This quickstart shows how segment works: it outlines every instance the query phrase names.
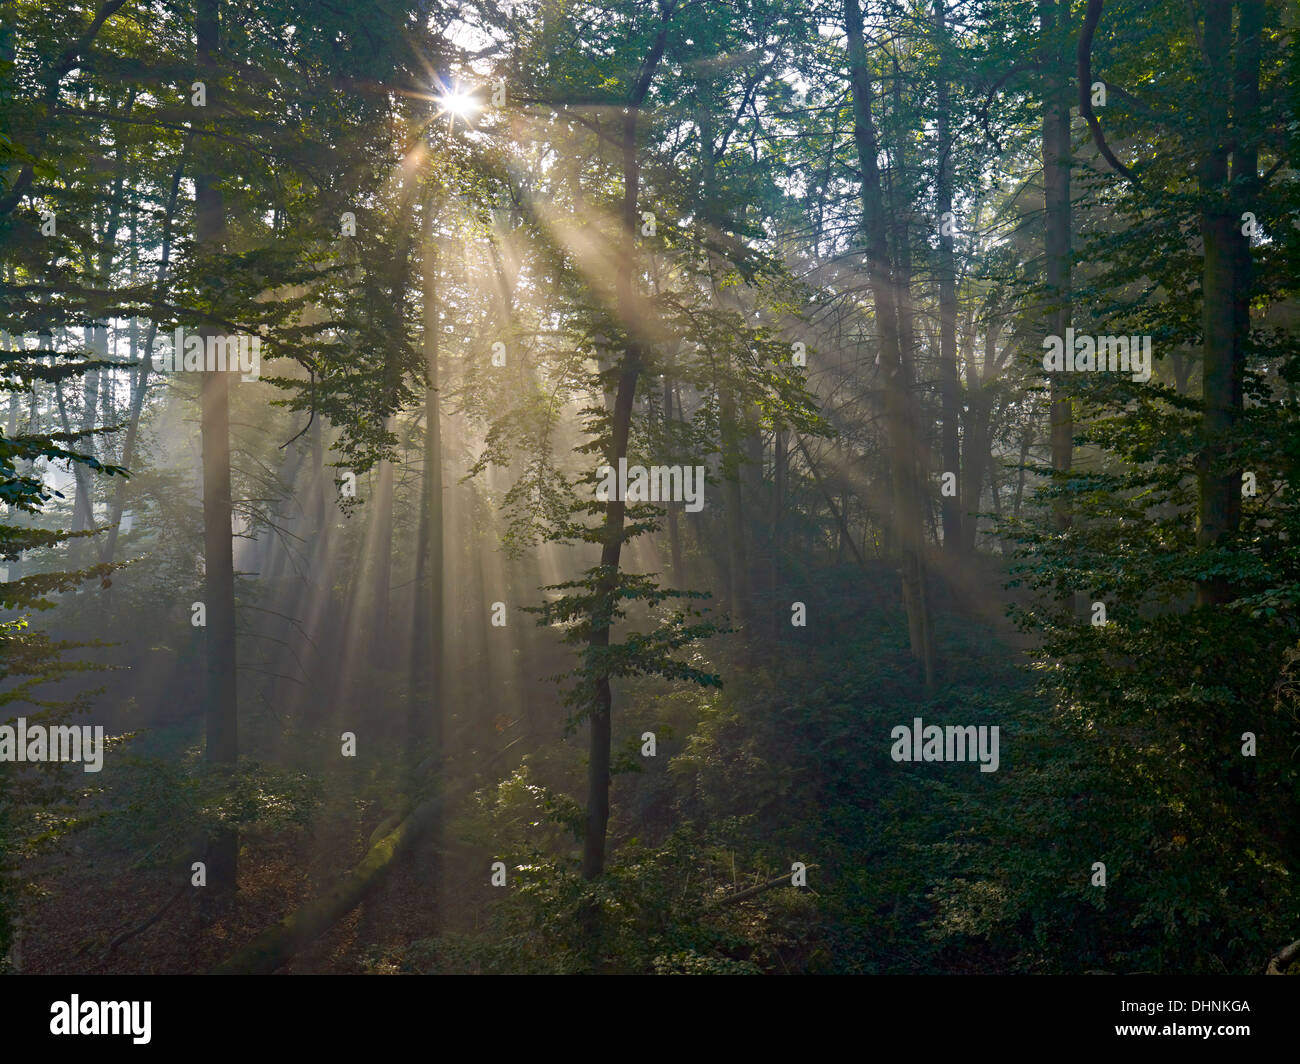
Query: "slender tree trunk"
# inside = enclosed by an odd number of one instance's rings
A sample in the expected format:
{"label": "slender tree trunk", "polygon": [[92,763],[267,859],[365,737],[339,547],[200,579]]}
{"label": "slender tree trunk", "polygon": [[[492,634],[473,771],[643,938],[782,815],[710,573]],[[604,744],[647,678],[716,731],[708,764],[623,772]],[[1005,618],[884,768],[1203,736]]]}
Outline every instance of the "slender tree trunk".
{"label": "slender tree trunk", "polygon": [[[110,193],[97,256],[92,264],[90,254],[86,255],[86,270],[101,288],[110,289],[121,213],[122,191],[129,164],[129,155],[124,134],[119,131],[116,142],[115,174]],[[94,428],[99,409],[101,386],[107,399],[112,386],[106,370],[91,370],[84,375],[82,382],[82,406],[80,431],[84,434],[78,446],[83,453],[98,459],[101,444],[90,433]],[[82,463],[73,463],[73,471],[76,488],[73,524],[74,530],[88,530],[94,527],[95,484],[89,468]],[[86,345],[94,361],[106,360],[108,352],[108,330],[106,321],[96,320],[84,329]],[[90,542],[82,540],[73,548],[79,557],[93,554],[94,548]],[[129,115],[138,91],[132,87],[125,102],[124,112]]]}
{"label": "slender tree trunk", "polygon": [[[1064,58],[1063,33],[1070,23],[1070,0],[1039,0],[1040,23],[1044,41],[1041,59],[1045,70],[1044,85],[1042,152],[1045,195],[1045,263],[1048,332],[1064,339],[1071,320],[1071,195],[1070,104],[1069,65]],[[1053,373],[1050,379],[1051,464],[1059,485],[1072,466],[1073,427],[1071,402],[1063,373]],[[1069,499],[1059,498],[1053,502],[1053,528],[1060,533],[1071,527]]]}
{"label": "slender tree trunk", "polygon": [[[92,370],[84,375],[82,382],[82,409],[79,429],[84,434],[78,444],[78,449],[92,457],[97,457],[97,445],[94,437],[88,434],[94,429],[98,403],[99,370]],[[89,469],[82,463],[73,463],[75,494],[72,527],[74,531],[84,531],[93,527],[94,489]],[[96,322],[84,329],[85,343],[92,359],[100,360],[103,356],[101,342],[103,323]],[[78,556],[84,555],[88,545],[83,541],[76,544],[75,551]]]}
{"label": "slender tree trunk", "polygon": [[[115,411],[115,401],[116,381],[113,368],[105,368],[101,373],[99,392],[100,407],[99,422],[100,426],[112,426],[116,424]],[[118,329],[106,329],[105,351],[116,354],[117,338],[121,335]],[[102,442],[102,459],[107,462],[116,462],[113,452],[114,444],[112,438],[106,436]],[[128,350],[131,345],[128,338]]]}
{"label": "slender tree trunk", "polygon": [[[373,584],[373,604],[369,635],[371,642],[371,664],[380,667],[386,666],[390,655],[390,613],[394,520],[394,462],[385,458],[378,466],[374,502],[374,550],[371,562],[371,577]],[[385,422],[385,431],[392,432],[397,419],[390,415]]]}
{"label": "slender tree trunk", "polygon": [[761,579],[762,559],[757,532],[756,515],[761,512],[761,496],[763,484],[764,451],[761,428],[761,412],[756,403],[748,402],[744,421],[748,431],[741,441],[741,454],[742,464],[740,468],[741,500],[746,502],[751,517],[748,523],[743,521],[744,509],[742,509],[742,549],[740,561],[744,582],[744,611],[747,629],[752,632],[757,630],[755,619],[755,593]]}
{"label": "slender tree trunk", "polygon": [[[896,55],[892,57],[894,76],[892,84],[893,108],[892,120],[894,175],[888,186],[888,213],[896,219],[896,240],[894,286],[897,301],[900,371],[897,378],[903,421],[904,450],[911,456],[911,465],[905,485],[916,510],[914,523],[915,541],[912,551],[918,602],[916,621],[909,613],[909,626],[915,625],[921,644],[920,667],[926,689],[933,687],[935,651],[926,560],[926,527],[938,541],[937,520],[929,486],[932,456],[927,433],[922,431],[920,405],[914,393],[916,340],[915,307],[912,290],[911,200],[912,190],[907,149],[910,131],[903,127],[902,71]],[[841,503],[847,519],[848,496]]]}
{"label": "slender tree trunk", "polygon": [[[604,869],[606,838],[609,815],[610,760],[612,696],[609,673],[597,676],[590,722],[587,810],[582,869],[584,880],[598,877]],[[625,519],[625,501],[612,498],[606,505],[598,596],[599,605],[588,644],[597,655],[609,647]],[[639,173],[636,160],[636,111],[629,109],[629,119],[624,126],[625,231],[629,251],[620,259],[619,305],[625,321],[633,324],[635,311],[632,300],[632,249],[636,231],[635,199]],[[612,468],[618,468],[619,460],[626,457],[635,391],[643,357],[637,341],[631,340],[624,354],[614,402],[611,432],[606,460]]]}
{"label": "slender tree trunk", "polygon": [[[623,117],[621,142],[624,191],[621,222],[626,251],[618,257],[616,288],[618,312],[629,337],[619,371],[605,461],[614,469],[626,457],[635,393],[644,360],[635,300],[637,209],[640,173],[638,157],[638,113],[665,48],[672,2],[661,9],[661,28],[643,64]],[[604,870],[609,812],[612,695],[609,673],[595,677],[591,709],[588,775],[588,800],[583,846],[582,875],[586,881],[599,877]],[[626,513],[624,499],[610,499],[606,504],[602,552],[589,648],[591,655],[599,657],[609,648]]]}
{"label": "slender tree trunk", "polygon": [[[133,376],[129,418],[120,463],[124,467],[130,469],[133,463],[139,425],[147,392],[152,354],[157,332],[157,320],[151,318],[146,336],[143,353]],[[154,288],[154,300],[160,303],[166,290],[166,278],[169,267],[174,216],[186,157],[191,142],[188,138],[173,175],[163,222],[161,250]],[[122,479],[116,487],[109,520],[109,526],[101,552],[101,561],[110,562],[114,559],[121,521],[125,505],[127,483]]]}
{"label": "slender tree trunk", "polygon": [[778,428],[773,435],[773,495],[770,569],[769,578],[769,611],[771,615],[771,634],[774,639],[778,639],[784,629],[780,612],[776,607],[781,586],[781,560],[783,545],[782,520],[785,504],[787,461],[787,449],[785,432]]}
{"label": "slender tree trunk", "polygon": [[[206,761],[220,770],[233,770],[238,756],[234,572],[233,565],[231,470],[229,436],[229,374],[218,372],[203,372],[201,388],[201,419],[205,561],[205,588],[207,653]],[[202,256],[220,253],[225,233],[223,197],[217,181],[214,141],[208,139],[200,151],[201,163],[195,176],[196,237]],[[209,118],[218,104],[216,55],[219,45],[219,0],[196,0],[197,61],[200,79],[205,80]],[[238,869],[238,835],[234,830],[219,829],[208,838],[207,887],[217,895],[236,890]],[[206,326],[199,330],[205,341],[216,331]]]}
{"label": "slender tree trunk", "polygon": [[411,730],[413,742],[432,741],[434,758],[442,758],[444,645],[444,533],[439,359],[438,252],[434,223],[438,205],[431,199],[426,203],[423,251],[423,350],[426,374],[424,464],[415,580],[416,598],[412,669],[413,685],[419,700],[413,703],[420,718],[413,718]]}
{"label": "slender tree trunk", "polygon": [[[20,392],[14,391],[9,394],[7,423],[5,435],[12,440],[18,433],[22,407]],[[21,557],[8,563],[5,567],[10,581],[18,579],[21,572]],[[0,333],[0,350],[7,354],[14,350],[10,335],[5,331]],[[12,284],[12,269],[4,271]],[[22,468],[21,459],[15,459],[15,468]]]}
{"label": "slender tree trunk", "polygon": [[[668,501],[665,505],[669,542],[673,586],[680,589],[685,587],[685,577],[683,571],[681,534],[678,511],[680,504],[675,501]],[[663,410],[665,438],[671,440],[672,436],[670,429],[674,422],[673,385],[671,380],[666,374],[663,392]]]}
{"label": "slender tree trunk", "polygon": [[[942,434],[941,446],[943,470],[961,478],[959,422],[961,415],[961,397],[957,362],[956,327],[957,321],[956,274],[952,225],[952,140],[950,132],[950,89],[945,69],[947,37],[944,17],[946,0],[935,0],[934,17],[938,47],[941,51],[938,70],[936,128],[939,155],[937,177],[937,206],[940,217],[939,245],[940,379]],[[941,496],[944,551],[951,556],[973,548],[974,534],[964,534],[964,522],[975,522],[968,507],[957,496]],[[978,486],[982,479],[977,476],[974,482]]]}
{"label": "slender tree trunk", "polygon": [[[390,607],[394,520],[394,463],[386,457],[378,463],[370,530],[371,549],[368,575],[372,589],[369,606],[373,624],[370,647],[373,660],[382,666],[388,664],[390,643],[388,639]],[[386,282],[391,293],[392,317],[387,307],[382,309],[386,323],[395,337],[402,328],[402,313],[411,276],[411,250],[414,238],[408,226],[397,227],[394,252]],[[383,376],[384,434],[393,434],[396,423],[397,395],[403,372],[399,342],[395,338],[386,348]],[[403,185],[399,203],[404,214],[413,210],[415,202],[415,179],[412,175]]]}
{"label": "slender tree trunk", "polygon": [[1021,513],[1025,480],[1025,467],[1033,441],[1033,430],[1031,426],[1026,426],[1021,442],[1016,490],[1014,501],[1013,515],[1018,521]]}
{"label": "slender tree trunk", "polygon": [[863,34],[863,21],[859,0],[844,0],[855,139],[860,168],[869,284],[872,290],[886,395],[885,420],[890,452],[890,465],[895,512],[895,532],[901,563],[903,601],[908,620],[911,651],[919,665],[926,688],[933,685],[933,647],[926,601],[921,508],[915,477],[915,441],[909,438],[909,395],[899,331],[898,307],[889,268],[887,222],[878,161],[878,140],[872,112],[872,90]]}
{"label": "slender tree trunk", "polygon": [[[887,213],[893,220],[893,275],[897,314],[902,387],[904,391],[903,411],[906,418],[904,438],[908,440],[913,462],[910,484],[922,513],[921,521],[934,527],[932,493],[929,488],[932,460],[927,433],[922,431],[920,406],[914,388],[917,378],[916,363],[916,318],[914,297],[911,235],[914,189],[909,176],[911,171],[907,148],[910,131],[903,128],[903,76],[896,54],[891,57],[893,69],[892,89],[893,105],[889,124],[894,143],[889,150],[894,162],[884,188]],[[847,515],[847,496],[841,501]],[[839,470],[843,477],[844,464],[840,463]]]}
{"label": "slender tree trunk", "polygon": [[327,508],[331,491],[324,468],[324,453],[322,427],[322,417],[317,413],[312,419],[310,435],[314,483],[312,532],[317,541],[322,536],[326,529]]}
{"label": "slender tree trunk", "polygon": [[979,504],[986,471],[991,463],[991,443],[990,424],[992,408],[992,397],[986,386],[992,373],[1000,322],[990,320],[985,329],[984,373],[977,375],[968,373],[968,419],[961,496],[963,551],[968,554],[973,552],[977,535]]}
{"label": "slender tree trunk", "polygon": [[[748,567],[741,470],[745,460],[741,444],[741,427],[731,380],[733,365],[729,350],[724,354],[717,382],[719,407],[727,568],[727,579],[732,619],[744,635],[748,631],[749,611]],[[714,153],[714,120],[712,102],[712,82],[706,79],[698,84],[700,150],[702,182],[702,212],[707,225],[720,226],[717,207],[716,171]],[[711,252],[709,258],[715,297],[721,305],[734,303],[724,298],[722,284],[716,275],[722,268],[720,257]]]}

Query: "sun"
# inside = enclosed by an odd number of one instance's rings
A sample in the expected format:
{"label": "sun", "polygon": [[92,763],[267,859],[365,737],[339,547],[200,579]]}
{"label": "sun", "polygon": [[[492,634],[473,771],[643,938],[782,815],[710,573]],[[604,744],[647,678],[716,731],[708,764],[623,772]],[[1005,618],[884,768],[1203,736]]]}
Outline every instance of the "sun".
{"label": "sun", "polygon": [[449,125],[458,118],[467,123],[482,108],[473,92],[470,92],[458,86],[435,98],[439,106],[438,117],[446,113],[449,117]]}

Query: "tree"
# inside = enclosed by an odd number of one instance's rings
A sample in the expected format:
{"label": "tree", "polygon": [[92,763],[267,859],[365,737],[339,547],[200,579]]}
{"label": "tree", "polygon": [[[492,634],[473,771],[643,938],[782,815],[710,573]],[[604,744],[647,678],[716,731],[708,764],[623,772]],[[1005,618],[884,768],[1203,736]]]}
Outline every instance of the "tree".
{"label": "tree", "polygon": [[[205,372],[200,390],[203,470],[205,604],[207,608],[207,652],[206,761],[219,771],[229,771],[237,763],[238,747],[234,580],[229,422],[229,377],[222,372]],[[211,136],[200,140],[195,186],[196,239],[200,256],[206,257],[209,271],[216,269],[225,234],[224,205],[220,187],[219,158]],[[210,116],[221,107],[219,54],[220,0],[195,0],[196,70],[206,89]],[[229,893],[237,889],[239,840],[236,831],[219,830],[207,841],[208,882],[214,893]],[[199,332],[208,351],[218,330],[207,324]]]}
{"label": "tree", "polygon": [[910,428],[915,422],[910,407],[910,383],[905,368],[899,329],[898,285],[891,273],[886,213],[878,162],[879,144],[872,112],[871,76],[864,42],[862,11],[858,0],[844,0],[844,22],[848,40],[848,62],[854,117],[854,134],[862,177],[861,190],[867,271],[873,299],[881,362],[885,380],[885,413],[890,451],[890,468],[895,514],[894,529],[901,561],[904,606],[907,614],[912,652],[927,688],[934,683],[933,633],[928,612],[920,508],[920,490],[913,465],[917,442]]}

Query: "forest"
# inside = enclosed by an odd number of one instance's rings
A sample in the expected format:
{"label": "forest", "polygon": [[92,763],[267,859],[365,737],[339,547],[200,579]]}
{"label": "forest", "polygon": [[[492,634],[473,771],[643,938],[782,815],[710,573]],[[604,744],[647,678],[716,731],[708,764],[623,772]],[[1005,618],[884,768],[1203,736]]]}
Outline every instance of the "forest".
{"label": "forest", "polygon": [[1300,7],[1277,0],[0,0],[0,974],[507,974],[1300,975]]}

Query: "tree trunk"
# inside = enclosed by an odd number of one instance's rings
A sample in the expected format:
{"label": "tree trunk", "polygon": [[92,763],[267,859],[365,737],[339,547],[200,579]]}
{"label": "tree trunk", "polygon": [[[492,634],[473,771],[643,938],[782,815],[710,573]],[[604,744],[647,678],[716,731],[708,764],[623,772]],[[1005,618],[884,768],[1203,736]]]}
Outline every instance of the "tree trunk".
{"label": "tree trunk", "polygon": [[[685,587],[685,577],[683,571],[681,535],[678,510],[681,504],[675,501],[669,501],[665,505],[670,550],[672,585],[679,590]],[[665,376],[663,400],[663,414],[665,426],[665,439],[671,439],[670,427],[673,423],[673,384],[669,377]]]}
{"label": "tree trunk", "polygon": [[[147,392],[152,354],[157,332],[157,319],[150,319],[142,356],[133,376],[129,418],[119,465],[129,469],[133,462],[139,425]],[[188,139],[173,176],[163,222],[161,251],[154,288],[154,302],[161,302],[166,289],[166,277],[169,267],[173,221],[184,167],[184,160],[190,144]],[[114,557],[126,496],[127,481],[121,479],[116,488],[109,518],[109,526],[101,552],[101,562],[111,562]]]}
{"label": "tree trunk", "polygon": [[1033,431],[1031,426],[1026,426],[1021,442],[1018,471],[1013,513],[1015,519],[1019,521],[1024,492],[1025,476],[1025,467],[1033,441]]}
{"label": "tree trunk", "polygon": [[[79,432],[84,434],[77,445],[78,450],[92,457],[97,457],[97,445],[94,437],[88,434],[94,429],[98,403],[99,370],[91,370],[84,375],[82,381],[82,406]],[[90,530],[94,524],[94,489],[89,468],[82,463],[73,463],[75,491],[72,531]],[[86,346],[92,359],[101,360],[106,352],[102,340],[105,331],[102,323],[97,321],[83,330]],[[75,544],[75,554],[81,557],[89,546],[84,541]]]}
{"label": "tree trunk", "polygon": [[[373,542],[374,546],[371,559],[371,577],[373,584],[373,596],[369,637],[371,641],[371,666],[383,668],[387,664],[390,653],[389,624],[392,569],[394,519],[394,462],[386,459],[379,463],[376,480]],[[395,426],[396,417],[390,416],[385,423],[385,430],[391,432]]]}
{"label": "tree trunk", "polygon": [[271,974],[336,923],[384,881],[394,862],[406,852],[441,819],[445,795],[439,792],[421,802],[391,830],[377,839],[372,837],[366,856],[325,893],[288,915],[218,966],[212,974]]}
{"label": "tree trunk", "polygon": [[[1239,195],[1248,198],[1257,183],[1257,153],[1250,144],[1233,143],[1231,137],[1250,137],[1250,122],[1258,105],[1259,51],[1262,5],[1241,3],[1237,65],[1233,78],[1233,115],[1229,118],[1229,98],[1222,88],[1228,84],[1232,34],[1232,0],[1206,0],[1204,35],[1208,141],[1199,164],[1199,186],[1206,203],[1199,218],[1204,249],[1202,280],[1203,377],[1203,430],[1206,444],[1197,461],[1198,499],[1197,546],[1205,550],[1225,545],[1238,530],[1241,516],[1240,471],[1233,459],[1232,435],[1242,408],[1246,345],[1249,329],[1250,249],[1247,237],[1241,232],[1238,203],[1229,186],[1240,187]],[[1234,598],[1233,581],[1221,574],[1198,583],[1197,604],[1209,606],[1220,605]]]}
{"label": "tree trunk", "polygon": [[747,634],[749,618],[746,544],[742,505],[742,492],[740,472],[741,461],[735,403],[729,385],[725,379],[731,372],[731,360],[727,357],[722,373],[723,379],[719,384],[719,407],[723,453],[722,471],[729,601],[733,621],[743,637]]}
{"label": "tree trunk", "polygon": [[443,693],[444,531],[439,366],[438,251],[433,223],[438,210],[432,198],[426,203],[423,254],[423,351],[426,371],[424,464],[415,579],[416,598],[412,652],[413,710],[411,737],[414,745],[431,740],[435,759],[443,757],[442,742],[443,720],[441,697]]}
{"label": "tree trunk", "polygon": [[[219,372],[203,372],[201,390],[201,419],[205,561],[205,589],[208,684],[206,714],[206,762],[220,770],[234,769],[238,753],[231,468],[229,438],[229,374]],[[201,161],[195,176],[196,237],[201,255],[215,255],[221,251],[225,229],[223,199],[215,171],[213,142],[209,140],[200,148]],[[197,59],[200,78],[206,82],[209,117],[217,105],[217,77],[215,54],[219,46],[219,0],[196,0]],[[207,884],[215,894],[236,890],[238,866],[238,834],[233,830],[219,829],[208,839]],[[214,330],[206,326],[199,330],[205,344]]]}
{"label": "tree trunk", "polygon": [[878,161],[878,141],[872,113],[872,94],[859,0],[844,0],[855,139],[862,177],[861,187],[869,283],[872,290],[886,395],[885,421],[889,444],[897,545],[900,554],[903,601],[908,620],[911,651],[918,663],[926,689],[933,685],[933,649],[926,600],[920,499],[915,481],[915,440],[909,438],[909,395],[900,340],[897,304],[889,269],[887,223]]}
{"label": "tree trunk", "polygon": [[[717,382],[719,409],[722,483],[726,540],[728,598],[733,621],[744,637],[748,633],[749,611],[748,563],[743,513],[741,471],[745,459],[741,444],[741,427],[731,380],[733,365],[729,350],[723,356]],[[702,214],[707,225],[717,227],[721,225],[717,212],[716,168],[714,154],[714,136],[711,82],[706,79],[698,82],[700,152],[702,184]],[[719,255],[709,252],[709,262],[715,300],[740,311],[740,305],[723,297],[723,287],[717,275],[722,265]]]}
{"label": "tree trunk", "polygon": [[978,517],[980,498],[987,470],[991,461],[990,421],[992,410],[992,397],[988,385],[994,364],[994,358],[1000,323],[996,321],[986,323],[984,369],[982,374],[968,374],[968,401],[969,407],[960,503],[963,516],[962,532],[963,538],[962,550],[969,555],[974,551],[978,528]]}
{"label": "tree trunk", "polygon": [[[1070,19],[1070,0],[1039,0],[1040,23],[1044,40],[1041,58],[1044,70],[1042,154],[1045,196],[1045,270],[1048,332],[1063,339],[1071,320],[1071,217],[1070,90],[1062,40]],[[1073,439],[1072,406],[1064,376],[1055,372],[1050,379],[1051,465],[1060,488],[1071,467]],[[1060,497],[1053,502],[1053,529],[1063,533],[1071,524],[1070,500]]]}
{"label": "tree trunk", "polygon": [[781,587],[782,522],[786,491],[787,449],[785,432],[778,428],[773,433],[773,491],[771,545],[768,604],[771,617],[771,634],[773,639],[779,639],[784,629],[780,612],[776,605]]}
{"label": "tree trunk", "polygon": [[[961,398],[956,347],[957,301],[953,235],[948,216],[952,213],[952,139],[950,133],[950,89],[944,68],[947,37],[944,19],[946,0],[935,0],[934,11],[937,46],[941,51],[938,61],[937,106],[936,123],[939,158],[936,184],[937,208],[940,216],[938,273],[940,326],[940,382],[942,425],[941,447],[943,470],[961,479],[959,422],[961,415]],[[944,551],[950,556],[973,550],[974,530],[965,535],[964,523],[976,523],[964,501],[954,496],[941,496]],[[982,483],[982,470],[972,478],[977,486]]]}
{"label": "tree trunk", "polygon": [[[644,358],[635,303],[635,253],[637,230],[637,201],[640,174],[638,156],[638,114],[666,44],[673,3],[661,9],[661,28],[644,62],[625,111],[622,124],[622,161],[624,192],[621,218],[625,250],[618,258],[616,289],[618,313],[629,338],[619,372],[605,461],[614,469],[626,458],[635,393]],[[609,673],[596,677],[591,708],[588,777],[588,801],[583,844],[582,875],[588,882],[600,876],[604,869],[609,811],[612,697]],[[591,634],[588,643],[590,653],[598,659],[609,646],[626,512],[625,500],[612,498],[606,503],[601,560]]]}

